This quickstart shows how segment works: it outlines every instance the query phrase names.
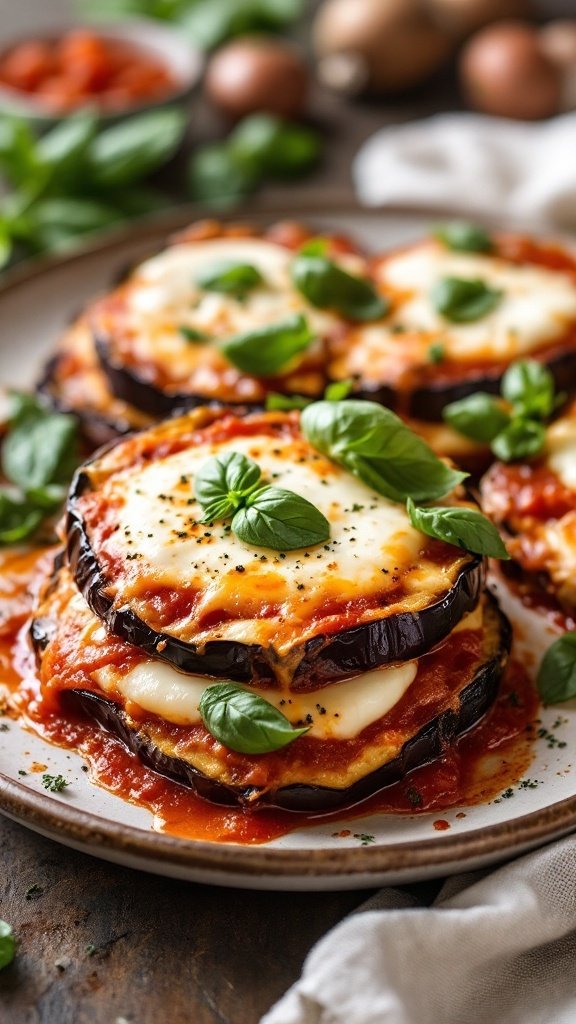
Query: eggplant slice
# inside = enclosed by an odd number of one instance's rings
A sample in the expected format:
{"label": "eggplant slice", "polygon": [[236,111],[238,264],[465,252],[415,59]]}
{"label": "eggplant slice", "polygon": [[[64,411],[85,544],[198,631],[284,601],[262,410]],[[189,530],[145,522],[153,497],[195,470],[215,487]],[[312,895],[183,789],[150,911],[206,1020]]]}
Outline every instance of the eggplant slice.
{"label": "eggplant slice", "polygon": [[[498,394],[502,375],[511,363],[521,358],[534,358],[546,364],[552,372],[559,392],[576,392],[576,260],[571,253],[511,236],[496,241],[493,253],[452,252],[432,238],[374,260],[373,275],[392,305],[389,317],[376,324],[361,325],[332,342],[327,373],[331,379],[354,379],[354,396],[374,400],[392,408],[404,416],[434,422],[441,421],[445,405],[480,391]],[[484,283],[494,290],[494,306],[467,322],[450,312],[441,313],[434,292],[443,279],[455,279]]]}
{"label": "eggplant slice", "polygon": [[46,363],[36,389],[38,393],[44,396],[55,410],[74,414],[78,418],[83,439],[90,448],[94,449],[134,430],[143,429],[151,425],[153,421],[150,415],[126,403],[113,394],[99,364],[85,316],[81,317],[64,334],[55,353]]}
{"label": "eggplant slice", "polygon": [[[259,238],[251,228],[227,228],[213,224],[209,229],[201,225],[179,235],[166,249],[138,266],[121,285],[93,305],[89,318],[97,355],[112,392],[119,398],[157,417],[210,402],[240,406],[262,407],[268,393],[301,394],[312,398],[321,396],[326,386],[325,362],[327,340],[346,332],[348,324],[336,315],[310,306],[292,284],[290,274],[291,250],[311,236],[309,231],[296,225],[277,225]],[[278,323],[296,314],[303,314],[317,337],[303,354],[293,359],[279,376],[263,378],[240,372],[222,353],[219,342],[228,337]],[[199,284],[202,273],[229,262],[248,264],[260,273],[262,280],[246,292],[221,291]],[[356,273],[367,273],[367,261],[350,245],[335,237],[330,243],[335,256]]]}
{"label": "eggplant slice", "polygon": [[[92,610],[114,634],[187,672],[248,681],[291,678],[298,689],[308,690],[390,663],[417,657],[442,640],[478,602],[484,579],[483,559],[422,535],[411,526],[404,508],[379,495],[311,447],[300,434],[298,413],[259,413],[239,418],[226,411],[201,409],[130,438],[85,464],[77,474],[70,492],[66,528],[68,560],[76,583]],[[266,478],[308,497],[327,517],[332,527],[328,544],[282,553],[241,543],[224,523],[204,524],[194,494],[194,474],[213,454],[237,451],[257,459]]]}
{"label": "eggplant slice", "polygon": [[[511,637],[510,626],[492,598],[484,596],[481,613],[474,613],[468,626],[464,621],[444,643],[417,661],[410,685],[388,711],[348,739],[335,739],[328,730],[324,736],[302,735],[287,748],[264,755],[237,755],[212,739],[201,722],[177,725],[139,708],[136,718],[132,692],[124,699],[117,680],[128,679],[135,665],[151,663],[141,652],[114,637],[102,639],[96,622],[78,594],[70,599],[71,580],[65,569],[51,586],[32,625],[32,638],[39,664],[42,684],[58,695],[63,708],[81,712],[118,737],[146,766],[188,787],[207,800],[225,805],[274,806],[296,811],[325,811],[353,804],[406,776],[410,771],[441,756],[457,737],[474,726],[493,704],[509,652]],[[388,681],[376,673],[368,685],[385,687]],[[342,697],[336,696],[336,706],[343,710]],[[179,686],[186,686],[186,676],[182,676]],[[131,714],[125,709],[129,698]]]}

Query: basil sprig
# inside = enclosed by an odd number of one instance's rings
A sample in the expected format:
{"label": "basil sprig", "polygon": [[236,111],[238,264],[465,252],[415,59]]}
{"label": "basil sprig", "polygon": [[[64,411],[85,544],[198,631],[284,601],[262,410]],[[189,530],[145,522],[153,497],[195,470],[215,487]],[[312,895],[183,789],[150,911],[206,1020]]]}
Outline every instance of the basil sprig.
{"label": "basil sprig", "polygon": [[295,314],[279,322],[236,335],[221,343],[221,351],[231,363],[243,372],[260,377],[273,376],[279,372],[295,357],[307,349],[316,336],[302,314]]}
{"label": "basil sprig", "polygon": [[269,485],[261,485],[261,469],[253,460],[239,453],[231,452],[208,460],[196,475],[195,496],[205,512],[201,521],[207,523],[222,519],[231,519],[231,529],[239,539],[248,544],[280,551],[288,551],[324,543],[330,537],[330,524],[323,514],[308,500],[289,490]]}
{"label": "basil sprig", "polygon": [[479,253],[487,253],[493,251],[494,245],[488,232],[479,225],[465,221],[453,221],[443,224],[439,224],[433,230],[434,237],[440,241],[448,248],[455,251]]}
{"label": "basil sprig", "polygon": [[292,261],[291,272],[294,285],[307,300],[317,308],[333,310],[350,320],[367,321],[378,319],[387,313],[389,305],[386,299],[378,294],[373,284],[367,279],[352,275],[326,256],[314,251],[309,243]]}
{"label": "basil sprig", "polygon": [[205,512],[201,521],[206,522],[230,517],[258,486],[262,473],[256,462],[240,453],[228,452],[217,457],[209,459],[200,469],[195,478],[195,496]]}
{"label": "basil sprig", "polygon": [[542,421],[548,418],[563,398],[555,395],[553,375],[546,366],[534,360],[522,360],[511,365],[504,374],[501,383],[502,399],[480,392],[446,406],[443,412],[444,420],[459,433],[474,440],[490,444],[495,456],[505,462],[533,457],[541,452],[545,443],[545,428]]}
{"label": "basil sprig", "polygon": [[572,699],[576,697],[576,632],[569,632],[557,639],[548,649],[542,660],[537,677],[537,686],[543,701],[548,704],[558,703]]}
{"label": "basil sprig", "polygon": [[212,736],[231,750],[245,754],[261,754],[280,749],[307,732],[309,727],[295,728],[280,711],[259,695],[231,682],[223,682],[207,687],[200,700],[199,709],[204,724]]}
{"label": "basil sprig", "polygon": [[0,919],[0,970],[8,966],[14,959],[16,948],[16,943],[12,927],[6,922]]}
{"label": "basil sprig", "polygon": [[443,541],[471,552],[499,559],[505,560],[510,557],[496,528],[479,510],[454,506],[430,507],[417,507],[410,497],[407,502],[407,510],[412,525],[426,535]]}
{"label": "basil sprig", "polygon": [[388,409],[376,403],[359,400],[331,401],[324,400],[308,406],[301,415],[301,429],[308,441],[321,452],[343,466],[379,493],[395,501],[405,501],[409,496],[418,501],[432,500],[452,491],[468,474],[453,469],[437,457],[429,446]]}
{"label": "basil sprig", "polygon": [[38,528],[45,517],[54,513],[63,501],[70,478],[77,463],[77,423],[74,417],[64,414],[53,413],[32,396],[15,392],[10,395],[9,426],[2,446],[1,457],[3,474],[9,482],[9,486],[0,488],[0,544],[18,543],[30,537]]}
{"label": "basil sprig", "polygon": [[449,276],[441,279],[433,286],[430,297],[434,308],[445,318],[456,323],[466,323],[478,320],[493,310],[500,301],[503,294],[501,290],[492,288],[480,279],[467,279]]}
{"label": "basil sprig", "polygon": [[202,289],[231,295],[239,299],[244,298],[249,291],[263,283],[263,277],[259,270],[251,264],[232,260],[222,260],[203,269],[201,273],[196,277],[196,283]]}

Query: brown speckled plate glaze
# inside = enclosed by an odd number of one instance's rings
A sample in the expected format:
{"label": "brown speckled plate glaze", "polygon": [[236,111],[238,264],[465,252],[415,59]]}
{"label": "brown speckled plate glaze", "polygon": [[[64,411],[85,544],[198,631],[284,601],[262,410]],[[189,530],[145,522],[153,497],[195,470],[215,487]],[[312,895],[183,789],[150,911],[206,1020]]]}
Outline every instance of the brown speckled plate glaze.
{"label": "brown speckled plate glaze", "polygon": [[[132,867],[195,881],[251,888],[316,890],[358,888],[418,880],[475,868],[510,858],[576,829],[576,780],[571,762],[576,746],[576,702],[542,711],[542,732],[528,773],[535,787],[515,787],[511,797],[464,809],[466,817],[457,817],[459,807],[442,814],[451,827],[442,833],[433,831],[436,814],[354,817],[337,824],[348,836],[334,836],[335,822],[299,830],[264,845],[247,846],[183,840],[156,831],[152,814],[90,783],[78,755],[50,745],[12,721],[0,735],[0,811],[28,827],[73,848]],[[7,275],[0,291],[0,371],[3,384],[25,387],[34,379],[37,369],[65,325],[88,298],[106,286],[120,269],[159,247],[166,235],[195,217],[195,211],[180,212],[108,237],[71,258],[50,259]],[[430,221],[421,215],[316,209],[298,214],[322,230],[346,231],[358,237],[367,247],[381,248],[417,237]],[[503,595],[505,607],[537,649],[551,639],[545,628],[508,595]],[[51,774],[62,773],[74,783],[60,794],[49,795],[42,789],[40,773],[18,774],[33,762],[43,763]],[[283,209],[244,215],[251,221],[269,222],[295,215]],[[359,836],[371,837],[365,846]]]}

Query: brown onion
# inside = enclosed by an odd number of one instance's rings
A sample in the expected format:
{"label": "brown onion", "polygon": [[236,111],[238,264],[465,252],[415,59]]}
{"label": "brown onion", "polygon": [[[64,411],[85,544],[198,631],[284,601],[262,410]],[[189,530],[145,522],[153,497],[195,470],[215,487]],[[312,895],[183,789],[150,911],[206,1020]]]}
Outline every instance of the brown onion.
{"label": "brown onion", "polygon": [[305,63],[293,47],[284,42],[265,37],[246,37],[231,42],[221,48],[210,61],[205,78],[205,88],[208,98],[224,113],[236,119],[258,111],[264,111],[290,118],[299,116],[305,107],[308,89],[308,73]]}
{"label": "brown onion", "polygon": [[327,0],[320,9],[313,26],[313,36],[315,51],[319,59],[319,76],[324,83],[342,91],[354,93],[366,90],[378,93],[399,91],[419,83],[440,67],[451,51],[452,44],[447,35],[437,25],[420,0]]}
{"label": "brown onion", "polygon": [[557,69],[542,51],[536,30],[526,23],[509,21],[495,24],[482,30],[471,39],[462,52],[460,63],[460,70],[463,89],[471,105],[481,111],[503,117],[531,120],[547,117],[558,111],[561,97],[561,77]]}

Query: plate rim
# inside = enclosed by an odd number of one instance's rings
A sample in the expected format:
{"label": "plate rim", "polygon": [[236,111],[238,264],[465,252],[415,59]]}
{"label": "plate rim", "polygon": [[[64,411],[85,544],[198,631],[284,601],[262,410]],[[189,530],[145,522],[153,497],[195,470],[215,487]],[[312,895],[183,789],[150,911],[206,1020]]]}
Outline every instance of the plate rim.
{"label": "plate rim", "polygon": [[[576,829],[576,793],[548,806],[502,822],[482,826],[463,833],[443,833],[429,839],[363,847],[330,847],[298,849],[258,844],[219,843],[177,837],[123,823],[66,803],[66,797],[58,799],[38,792],[0,771],[0,812],[58,841],[67,840],[104,857],[105,851],[132,858],[145,869],[153,862],[165,868],[240,876],[247,880],[260,878],[279,879],[296,875],[301,879],[358,878],[359,884],[368,885],[370,877],[397,873],[438,872],[456,862],[460,868],[476,860],[503,858]],[[336,204],[331,196],[322,202],[300,202],[295,213],[279,202],[245,206],[240,211],[211,213],[194,206],[181,206],[106,232],[69,253],[46,255],[8,270],[0,284],[0,300],[37,279],[84,261],[141,242],[160,243],[166,236],[198,218],[242,222],[345,214],[369,217],[376,215],[423,218],[443,215],[420,207],[367,208],[352,202]]]}

